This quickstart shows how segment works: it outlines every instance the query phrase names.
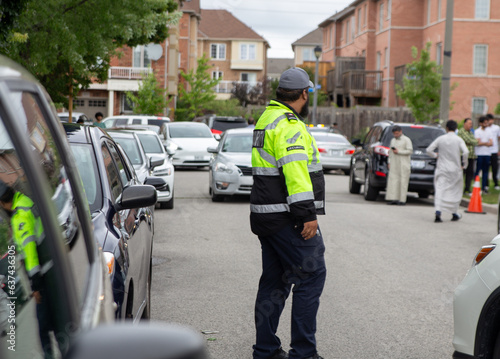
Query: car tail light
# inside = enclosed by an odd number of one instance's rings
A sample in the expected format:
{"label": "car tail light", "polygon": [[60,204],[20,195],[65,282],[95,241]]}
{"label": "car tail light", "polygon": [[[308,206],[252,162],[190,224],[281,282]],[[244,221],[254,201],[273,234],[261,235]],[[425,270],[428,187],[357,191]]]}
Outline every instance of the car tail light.
{"label": "car tail light", "polygon": [[345,155],[352,155],[354,153],[354,149],[349,149],[345,151]]}
{"label": "car tail light", "polygon": [[374,148],[374,152],[377,154],[385,156],[389,156],[389,152],[390,148],[389,147],[381,146],[375,146]]}
{"label": "car tail light", "polygon": [[413,125],[409,127],[413,128],[425,128],[423,126],[419,125]]}
{"label": "car tail light", "polygon": [[475,258],[474,257],[473,265],[477,265],[478,264],[489,254],[495,249],[496,245],[494,244],[490,245],[483,246],[477,254]]}
{"label": "car tail light", "polygon": [[322,148],[318,148],[318,151],[321,153],[326,153],[327,152],[326,149]]}
{"label": "car tail light", "polygon": [[385,177],[387,176],[386,173],[379,171],[375,171],[375,174],[376,176]]}
{"label": "car tail light", "polygon": [[217,130],[213,129],[211,129],[211,132],[214,134],[222,134],[222,131]]}

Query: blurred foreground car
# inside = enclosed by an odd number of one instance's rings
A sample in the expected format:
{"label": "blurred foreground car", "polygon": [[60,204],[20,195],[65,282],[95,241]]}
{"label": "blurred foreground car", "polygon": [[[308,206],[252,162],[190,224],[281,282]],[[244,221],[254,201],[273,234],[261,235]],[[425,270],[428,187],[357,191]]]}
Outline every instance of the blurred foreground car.
{"label": "blurred foreground car", "polygon": [[[146,192],[148,186],[141,186],[133,168],[128,163],[112,138],[98,127],[80,126],[72,124],[64,124],[65,129],[82,181],[90,208],[95,236],[103,252],[112,286],[114,298],[117,305],[116,318],[139,319],[137,318],[149,319],[151,306],[150,290],[151,284],[154,217],[151,207],[141,205],[141,191]],[[134,188],[137,203],[132,207],[121,209],[117,201],[129,188]],[[150,203],[146,195],[144,203]]]}
{"label": "blurred foreground car", "polygon": [[[107,268],[94,236],[87,199],[69,146],[61,124],[46,92],[28,72],[7,58],[0,56],[0,165],[4,169],[0,174],[0,181],[14,190],[14,198],[23,198],[24,208],[33,227],[24,226],[12,228],[10,214],[1,209],[0,236],[1,268],[8,271],[0,273],[0,358],[5,359],[54,357],[68,359],[100,359],[118,357],[122,359],[152,358],[173,359],[181,357],[192,359],[205,358],[203,340],[196,334],[183,328],[156,324],[149,327],[124,323],[113,324],[113,301]],[[115,203],[121,210],[137,204],[137,188],[129,186]],[[152,205],[156,200],[156,192],[150,186],[140,186],[141,205]],[[28,258],[38,258],[39,266],[28,264]],[[3,196],[8,195],[7,187],[3,186]],[[25,230],[31,237],[25,239]]]}
{"label": "blurred foreground car", "polygon": [[320,161],[325,171],[341,169],[346,175],[349,175],[351,158],[356,148],[343,136],[338,134],[325,132],[311,132],[312,136],[315,138],[319,152],[320,157]]}
{"label": "blurred foreground car", "polygon": [[471,358],[500,359],[500,238],[499,234],[489,244],[482,247],[475,257],[471,267],[463,280],[455,290],[454,301],[454,331],[453,344],[455,351],[452,358]]}
{"label": "blurred foreground car", "polygon": [[226,131],[222,137],[218,147],[209,147],[207,151],[213,154],[209,168],[209,194],[211,195],[212,201],[217,202],[223,201],[226,196],[231,195],[250,195],[251,190],[253,183],[251,160],[253,133],[253,129],[243,129],[231,129]]}
{"label": "blurred foreground car", "polygon": [[173,157],[173,164],[177,167],[204,167],[209,165],[211,156],[207,151],[207,147],[216,147],[219,143],[214,137],[207,125],[203,123],[191,122],[175,122],[166,124],[166,142],[167,150],[175,153]]}

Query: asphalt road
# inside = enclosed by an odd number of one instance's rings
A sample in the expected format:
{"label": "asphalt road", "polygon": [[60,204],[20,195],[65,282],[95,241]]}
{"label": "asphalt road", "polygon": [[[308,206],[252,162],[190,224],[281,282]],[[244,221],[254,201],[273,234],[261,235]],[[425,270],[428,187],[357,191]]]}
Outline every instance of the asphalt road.
{"label": "asphalt road", "polygon": [[[318,352],[327,359],[337,358],[424,359],[451,358],[453,327],[452,303],[454,290],[466,273],[477,250],[493,238],[496,230],[496,215],[465,214],[460,222],[450,222],[448,216],[443,216],[444,223],[434,224],[432,200],[410,198],[406,206],[387,206],[380,195],[378,202],[367,202],[361,196],[348,194],[348,176],[327,173],[327,215],[319,218],[325,242],[328,274],[318,316]],[[236,359],[251,358],[254,338],[253,308],[260,271],[260,247],[258,239],[249,230],[249,198],[237,198],[221,203],[212,203],[208,195],[208,170],[177,170],[175,176],[175,209],[155,211],[156,230],[153,256],[152,319],[186,324],[200,331],[209,331],[205,336],[211,359]],[[283,314],[278,333],[286,350],[290,341],[290,298]]]}

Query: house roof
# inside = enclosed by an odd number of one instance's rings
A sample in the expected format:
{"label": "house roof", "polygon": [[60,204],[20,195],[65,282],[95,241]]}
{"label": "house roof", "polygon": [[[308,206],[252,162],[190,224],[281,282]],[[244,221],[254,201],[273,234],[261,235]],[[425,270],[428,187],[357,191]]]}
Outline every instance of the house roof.
{"label": "house roof", "polygon": [[355,8],[354,6],[349,6],[342,10],[343,11],[338,12],[332,16],[331,16],[319,24],[318,27],[322,28],[327,26],[331,23],[341,19],[354,12]]}
{"label": "house roof", "polygon": [[295,46],[306,45],[310,46],[321,45],[323,41],[323,31],[321,28],[317,28],[305,35],[301,38],[292,43],[292,49],[296,48],[295,47]]}
{"label": "house roof", "polygon": [[273,73],[280,74],[287,69],[293,67],[294,65],[294,59],[292,58],[268,58],[267,61],[267,72],[268,74]]}
{"label": "house roof", "polygon": [[200,14],[200,0],[192,0],[188,1],[183,1],[180,10],[183,12],[189,12],[197,14]]}
{"label": "house roof", "polygon": [[235,17],[233,14],[226,10],[209,10],[201,9],[201,20],[199,26],[199,34],[201,38],[224,39],[247,39],[260,40],[268,43],[262,36],[258,35],[255,31]]}

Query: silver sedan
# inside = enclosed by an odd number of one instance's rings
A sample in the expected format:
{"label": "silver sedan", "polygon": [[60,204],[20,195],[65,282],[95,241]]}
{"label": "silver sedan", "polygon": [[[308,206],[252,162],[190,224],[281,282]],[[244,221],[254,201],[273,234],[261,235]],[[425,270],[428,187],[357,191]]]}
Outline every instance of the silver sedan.
{"label": "silver sedan", "polygon": [[253,133],[253,128],[245,128],[243,129],[232,129],[225,131],[217,147],[208,148],[208,152],[212,153],[209,168],[209,192],[213,202],[223,201],[226,196],[233,195],[250,195],[253,182],[251,162]]}
{"label": "silver sedan", "polygon": [[347,175],[349,174],[351,157],[355,150],[355,147],[343,136],[339,134],[320,132],[311,132],[316,141],[320,155],[320,160],[324,170],[335,170],[340,169]]}

